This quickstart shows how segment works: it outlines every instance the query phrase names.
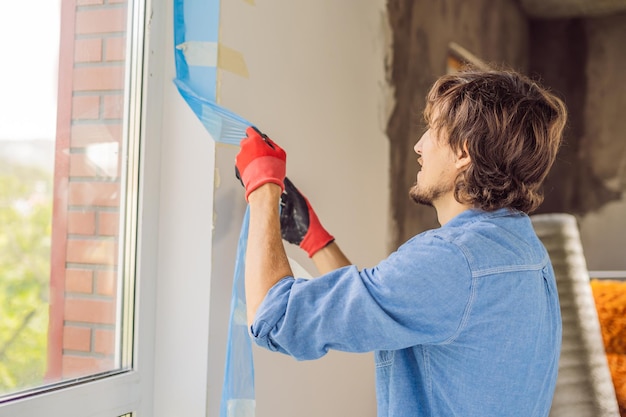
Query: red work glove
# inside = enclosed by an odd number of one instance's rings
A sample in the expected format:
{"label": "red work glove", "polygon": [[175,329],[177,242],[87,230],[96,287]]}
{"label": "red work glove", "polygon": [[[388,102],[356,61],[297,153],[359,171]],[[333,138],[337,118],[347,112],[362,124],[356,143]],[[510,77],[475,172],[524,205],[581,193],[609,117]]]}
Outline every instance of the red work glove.
{"label": "red work glove", "polygon": [[286,155],[285,151],[273,142],[273,141],[253,127],[249,127],[246,131],[247,137],[240,142],[240,151],[236,158],[236,175],[241,181],[245,188],[245,197],[247,201],[249,194],[261,186],[267,183],[273,183],[279,185],[284,191],[284,181],[286,169]]}
{"label": "red work glove", "polygon": [[285,190],[281,197],[281,211],[280,215],[281,233],[283,239],[293,244],[298,244],[311,257],[318,251],[334,241],[334,237],[324,229],[306,197],[304,197],[288,178],[284,178]]}

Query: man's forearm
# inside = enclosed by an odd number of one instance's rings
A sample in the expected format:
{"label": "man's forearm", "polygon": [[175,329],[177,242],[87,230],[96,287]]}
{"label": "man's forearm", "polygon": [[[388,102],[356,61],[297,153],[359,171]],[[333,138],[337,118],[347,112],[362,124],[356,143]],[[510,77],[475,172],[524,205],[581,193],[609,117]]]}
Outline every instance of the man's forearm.
{"label": "man's forearm", "polygon": [[245,277],[245,285],[248,325],[252,324],[257,310],[270,288],[277,282],[286,276],[293,276],[284,248],[281,237],[279,213],[278,209],[281,190],[276,184],[265,184],[250,194],[248,198],[250,206],[250,218],[246,258]]}
{"label": "man's forearm", "polygon": [[350,265],[352,264],[349,259],[345,256],[337,244],[333,241],[325,247],[317,252],[311,257],[320,274],[324,274],[339,268]]}

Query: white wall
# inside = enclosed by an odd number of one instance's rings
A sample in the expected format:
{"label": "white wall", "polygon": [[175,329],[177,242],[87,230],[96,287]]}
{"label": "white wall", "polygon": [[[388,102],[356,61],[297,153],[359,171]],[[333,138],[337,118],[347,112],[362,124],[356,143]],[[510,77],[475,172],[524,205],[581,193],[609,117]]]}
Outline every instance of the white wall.
{"label": "white wall", "polygon": [[[385,4],[383,0],[364,2],[354,0],[339,2],[327,0],[317,2],[266,0],[262,1],[222,1],[220,42],[242,54],[249,73],[248,78],[225,71],[220,72],[218,93],[221,104],[247,118],[287,150],[288,158],[288,176],[309,198],[323,222],[352,261],[361,267],[374,265],[388,254],[389,193],[388,141],[384,134],[387,94],[384,70],[386,29]],[[303,416],[375,416],[374,366],[371,354],[350,354],[333,352],[317,362],[301,362],[254,347],[258,417]],[[237,148],[218,144],[216,151],[215,223],[211,281],[211,311],[209,369],[209,416],[217,415],[221,391],[225,346],[219,342],[225,340],[236,242],[245,206],[241,186],[234,176],[233,163]],[[314,274],[311,261],[297,249],[289,246],[289,254]]]}

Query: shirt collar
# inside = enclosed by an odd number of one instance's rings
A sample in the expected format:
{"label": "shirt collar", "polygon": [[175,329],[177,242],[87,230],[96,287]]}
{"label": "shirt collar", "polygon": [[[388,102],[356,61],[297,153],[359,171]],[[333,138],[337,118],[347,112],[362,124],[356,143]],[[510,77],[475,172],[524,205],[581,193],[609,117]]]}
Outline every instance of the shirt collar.
{"label": "shirt collar", "polygon": [[479,209],[469,209],[464,211],[453,218],[442,227],[456,227],[467,223],[500,217],[513,216],[525,216],[525,214],[517,210],[509,208],[503,208],[492,211],[486,211]]}

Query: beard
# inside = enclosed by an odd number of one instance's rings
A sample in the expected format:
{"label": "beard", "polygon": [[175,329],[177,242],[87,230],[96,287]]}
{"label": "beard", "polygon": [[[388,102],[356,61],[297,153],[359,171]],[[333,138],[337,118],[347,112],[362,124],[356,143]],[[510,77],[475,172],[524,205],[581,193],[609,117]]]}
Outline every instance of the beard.
{"label": "beard", "polygon": [[409,190],[409,196],[415,203],[432,207],[435,206],[433,202],[451,191],[450,187],[445,187],[441,185],[438,185],[426,188],[422,187],[416,182]]}

